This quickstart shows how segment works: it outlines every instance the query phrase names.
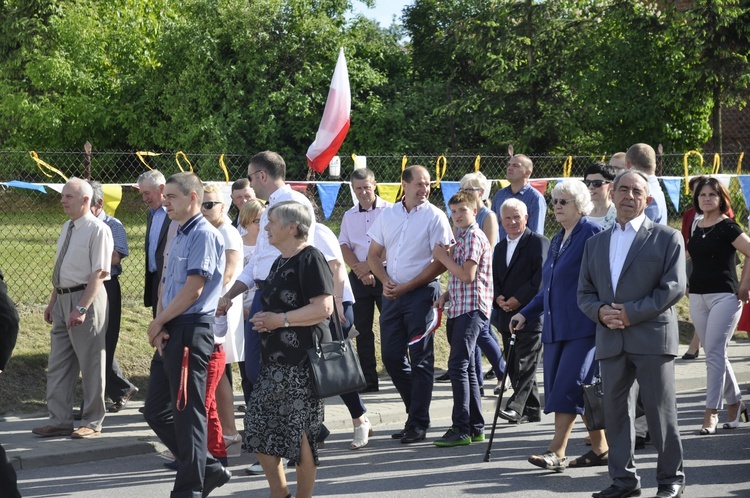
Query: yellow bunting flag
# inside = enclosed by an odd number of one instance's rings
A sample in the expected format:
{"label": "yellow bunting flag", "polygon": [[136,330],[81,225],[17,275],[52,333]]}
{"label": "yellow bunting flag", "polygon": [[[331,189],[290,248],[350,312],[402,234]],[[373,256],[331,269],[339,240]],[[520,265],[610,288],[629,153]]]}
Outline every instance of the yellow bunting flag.
{"label": "yellow bunting flag", "polygon": [[228,184],[230,180],[229,174],[224,161],[224,154],[221,154],[220,158],[219,159],[219,164],[224,173],[226,182]]}
{"label": "yellow bunting flag", "polygon": [[502,180],[497,180],[499,184],[501,189],[506,187],[511,184],[510,183],[509,181],[505,179],[500,179]]}
{"label": "yellow bunting flag", "polygon": [[103,208],[106,214],[110,216],[115,216],[115,212],[122,200],[122,186],[118,184],[106,184],[102,186],[104,199]]}
{"label": "yellow bunting flag", "polygon": [[392,203],[396,203],[401,197],[400,191],[401,187],[401,183],[378,183],[377,188],[379,196],[385,200]]}
{"label": "yellow bunting flag", "polygon": [[144,156],[160,156],[161,154],[162,153],[157,153],[145,151],[137,151],[135,153],[138,158],[149,170],[150,170],[154,169],[147,164],[144,158]]}
{"label": "yellow bunting flag", "polygon": [[684,172],[685,180],[685,194],[690,194],[689,185],[689,157],[692,155],[696,155],[700,160],[700,167],[702,168],[704,164],[704,160],[702,154],[694,150],[691,150],[684,154],[683,159]]}
{"label": "yellow bunting flag", "polygon": [[737,166],[736,174],[739,175],[741,174],[741,169],[742,163],[744,156],[744,152],[741,152],[739,156]]}
{"label": "yellow bunting flag", "polygon": [[436,163],[436,176],[434,188],[439,188],[441,179],[445,174],[447,167],[447,161],[446,156],[442,155],[437,158]]}
{"label": "yellow bunting flag", "polygon": [[29,153],[32,159],[36,162],[37,166],[43,174],[49,178],[53,178],[53,175],[47,173],[44,168],[45,168],[57,174],[61,177],[67,182],[68,178],[59,170],[55,168],[39,158],[38,154],[34,151],[30,151]]}
{"label": "yellow bunting flag", "polygon": [[568,156],[563,165],[563,177],[567,178],[571,176],[572,170],[573,160],[572,156]]}
{"label": "yellow bunting flag", "polygon": [[482,156],[477,155],[476,159],[475,157],[474,168],[474,172],[479,172],[480,168],[480,157]]}
{"label": "yellow bunting flag", "polygon": [[185,172],[184,171],[180,162],[180,157],[182,157],[187,163],[189,167],[190,172],[193,172],[193,167],[191,163],[183,151],[178,151],[175,155],[175,160],[181,172]]}
{"label": "yellow bunting flag", "polygon": [[721,159],[718,153],[715,153],[714,158],[712,170],[712,175],[716,175],[720,172],[721,164]]}

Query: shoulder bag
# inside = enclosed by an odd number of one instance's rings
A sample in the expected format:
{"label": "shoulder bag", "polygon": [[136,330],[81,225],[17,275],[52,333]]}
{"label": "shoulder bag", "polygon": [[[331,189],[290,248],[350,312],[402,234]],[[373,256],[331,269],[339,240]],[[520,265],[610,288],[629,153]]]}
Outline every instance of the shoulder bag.
{"label": "shoulder bag", "polygon": [[601,430],[605,429],[604,405],[604,397],[602,387],[602,381],[599,370],[598,363],[593,384],[583,384],[584,415],[585,423],[588,430]]}

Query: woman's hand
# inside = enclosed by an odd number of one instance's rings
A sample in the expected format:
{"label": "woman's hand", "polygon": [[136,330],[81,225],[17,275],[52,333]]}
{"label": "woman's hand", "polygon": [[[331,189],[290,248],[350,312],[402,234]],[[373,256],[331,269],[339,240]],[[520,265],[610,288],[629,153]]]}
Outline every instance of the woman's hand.
{"label": "woman's hand", "polygon": [[516,330],[520,330],[524,328],[525,322],[525,318],[522,314],[518,313],[511,317],[511,328],[513,328],[513,322],[516,322],[515,328]]}
{"label": "woman's hand", "polygon": [[263,312],[258,312],[249,320],[253,325],[253,330],[254,330],[260,333],[268,333],[278,328],[282,328],[284,323],[283,315],[279,313]]}

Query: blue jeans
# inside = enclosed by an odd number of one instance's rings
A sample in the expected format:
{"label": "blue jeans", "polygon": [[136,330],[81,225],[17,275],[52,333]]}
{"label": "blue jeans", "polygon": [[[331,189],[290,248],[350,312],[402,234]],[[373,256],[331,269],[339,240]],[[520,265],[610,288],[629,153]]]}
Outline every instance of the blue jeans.
{"label": "blue jeans", "polygon": [[384,299],[380,318],[381,334],[381,352],[384,365],[403,401],[408,414],[407,425],[424,429],[429,427],[430,420],[429,413],[434,381],[434,361],[433,334],[410,346],[409,341],[425,332],[433,304],[438,298],[441,286],[437,280],[426,285],[413,290],[394,300]]}
{"label": "blue jeans", "polygon": [[447,320],[446,327],[447,336],[450,346],[450,353],[448,361],[448,370],[451,380],[453,395],[452,425],[458,433],[470,435],[482,431],[484,427],[484,421],[481,410],[481,399],[474,359],[477,338],[489,319],[477,309]]}

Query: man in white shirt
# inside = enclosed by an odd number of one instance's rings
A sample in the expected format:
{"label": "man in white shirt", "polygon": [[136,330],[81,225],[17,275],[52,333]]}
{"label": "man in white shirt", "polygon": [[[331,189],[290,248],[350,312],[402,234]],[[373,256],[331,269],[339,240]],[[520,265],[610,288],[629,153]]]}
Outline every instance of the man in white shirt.
{"label": "man in white shirt", "polygon": [[[253,156],[248,167],[248,179],[258,199],[266,200],[269,208],[279,202],[292,200],[305,205],[309,210],[313,221],[309,231],[308,243],[313,244],[315,220],[314,209],[308,198],[285,183],[286,166],[282,156],[275,152],[265,151]],[[279,250],[269,244],[268,235],[265,227],[268,222],[268,208],[261,215],[259,235],[257,239],[255,252],[231,288],[220,299],[216,314],[220,316],[228,310],[234,297],[263,282],[267,277],[273,263],[280,254]],[[258,333],[250,327],[245,327],[245,364],[248,378],[253,384],[257,379],[260,369],[260,341]],[[256,292],[250,309],[249,318],[253,317],[255,313],[262,310],[261,301],[262,292]]]}
{"label": "man in white shirt", "polygon": [[345,213],[342,220],[339,241],[344,260],[351,269],[349,277],[355,300],[353,307],[355,327],[359,333],[356,340],[358,354],[367,385],[363,392],[377,392],[379,388],[375,352],[375,345],[373,329],[374,312],[375,306],[381,311],[383,290],[382,283],[370,270],[367,260],[367,256],[371,240],[367,232],[380,215],[383,210],[393,205],[375,194],[376,181],[373,172],[365,167],[353,171],[351,178],[352,187],[359,203]]}
{"label": "man in white shirt", "polygon": [[429,410],[433,388],[434,358],[432,335],[428,335],[413,344],[409,344],[425,333],[432,314],[433,303],[438,299],[441,288],[437,278],[445,269],[441,263],[433,260],[432,255],[435,244],[454,245],[450,224],[444,212],[429,202],[430,174],[424,167],[415,165],[405,169],[402,175],[403,198],[400,202],[382,212],[368,233],[371,239],[367,260],[371,271],[383,284],[383,303],[380,321],[382,358],[385,366],[406,407],[408,418],[403,430],[391,436],[405,444],[423,441],[430,423]]}

